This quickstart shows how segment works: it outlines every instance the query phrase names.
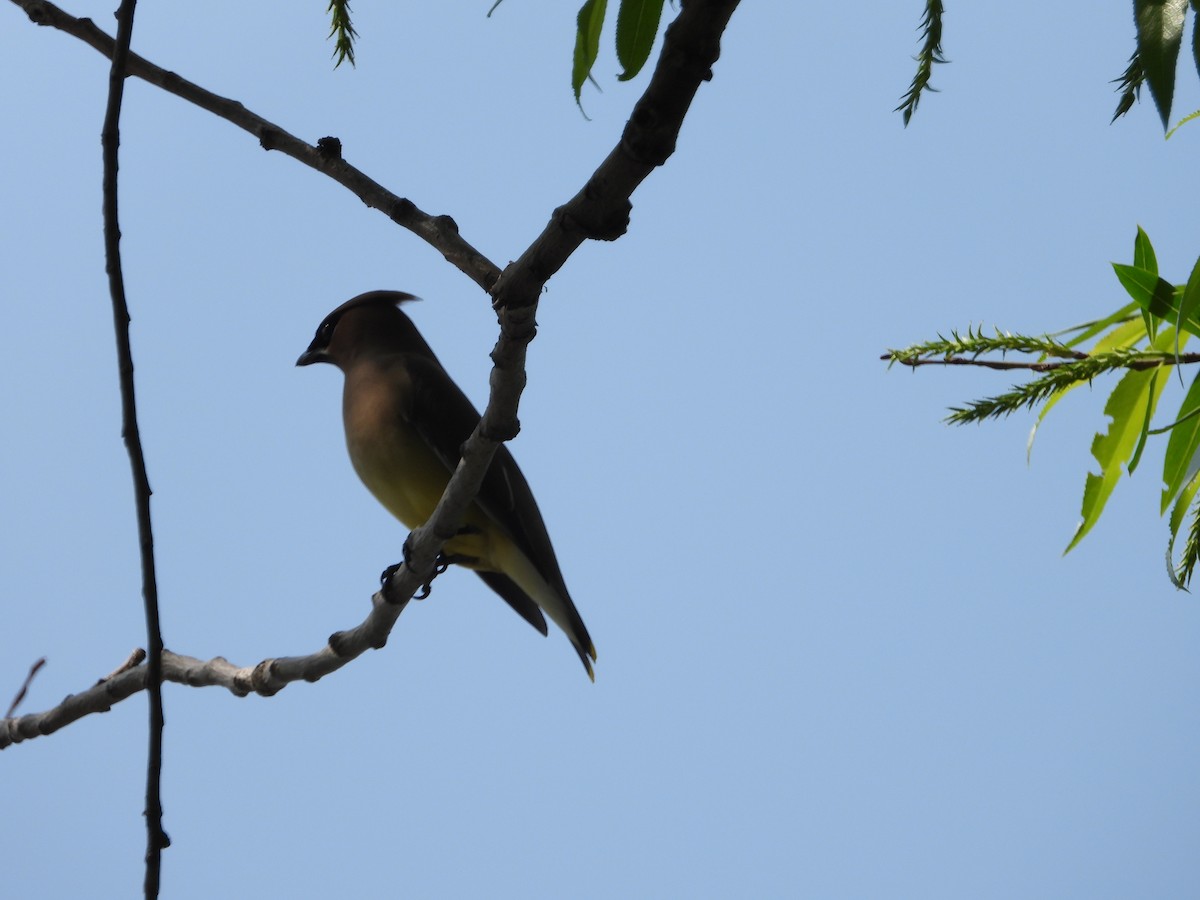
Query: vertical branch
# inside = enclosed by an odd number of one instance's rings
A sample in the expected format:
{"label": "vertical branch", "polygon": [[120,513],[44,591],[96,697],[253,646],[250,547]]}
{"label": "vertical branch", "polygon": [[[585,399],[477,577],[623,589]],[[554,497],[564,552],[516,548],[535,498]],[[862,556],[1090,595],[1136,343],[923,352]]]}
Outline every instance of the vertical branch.
{"label": "vertical branch", "polygon": [[162,828],[161,783],[163,712],[161,692],[162,678],[162,641],[159,616],[150,509],[151,494],[137,420],[129,326],[130,318],[126,300],[120,254],[117,177],[118,169],[119,123],[136,0],[122,0],[117,15],[118,23],[110,73],[108,98],[101,139],[103,154],[103,214],[106,266],[112,303],[117,346],[122,406],[122,436],[128,452],[134,481],[147,634],[149,721],[149,737],[145,810],[147,837],[144,895],[149,900],[159,895],[161,852],[170,842]]}

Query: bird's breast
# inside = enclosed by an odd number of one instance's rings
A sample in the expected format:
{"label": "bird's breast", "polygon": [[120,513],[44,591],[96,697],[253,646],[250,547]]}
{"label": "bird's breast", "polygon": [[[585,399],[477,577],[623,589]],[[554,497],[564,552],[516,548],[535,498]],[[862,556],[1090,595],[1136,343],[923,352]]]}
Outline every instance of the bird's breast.
{"label": "bird's breast", "polygon": [[384,507],[410,528],[418,527],[430,517],[449,479],[449,472],[406,418],[396,392],[361,384],[352,391],[347,391],[343,409],[348,452],[355,470],[365,485]]}
{"label": "bird's breast", "polygon": [[[347,380],[343,411],[348,452],[355,470],[364,484],[383,506],[410,529],[423,525],[432,514],[448,483],[451,471],[431,448],[410,421],[405,403],[407,394],[403,379],[366,378]],[[444,549],[449,554],[462,557],[468,567],[500,571],[504,554],[513,549],[511,540],[477,504],[471,504],[464,518],[464,532],[448,541]]]}

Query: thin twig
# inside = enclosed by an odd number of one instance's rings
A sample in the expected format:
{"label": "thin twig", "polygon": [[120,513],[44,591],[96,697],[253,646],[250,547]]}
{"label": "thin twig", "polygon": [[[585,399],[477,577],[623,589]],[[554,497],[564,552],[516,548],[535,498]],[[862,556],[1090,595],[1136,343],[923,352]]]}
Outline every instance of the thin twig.
{"label": "thin twig", "polygon": [[115,669],[107,675],[100,679],[100,682],[108,681],[140,665],[146,660],[147,654],[145,650],[141,648],[135,648],[126,659]]}
{"label": "thin twig", "polygon": [[[1025,362],[953,356],[946,357],[924,358],[913,357],[899,358],[891,354],[881,354],[880,359],[897,363],[914,368],[925,366],[970,366],[1001,370],[1025,370],[1042,373],[1074,365],[1079,361],[1091,358],[1088,353],[1078,353],[1072,359],[1046,362]],[[1178,354],[1132,358],[1120,367],[1134,370],[1145,370],[1164,366],[1200,363],[1200,353]]]}
{"label": "thin twig", "polygon": [[41,657],[31,667],[22,685],[16,694],[6,713],[5,719],[11,719],[22,701],[23,701],[32,682],[36,674],[46,663],[46,657]]}
{"label": "thin twig", "polygon": [[162,826],[161,786],[162,744],[164,721],[161,690],[163,645],[160,627],[150,503],[151,493],[138,426],[129,327],[130,320],[122,271],[118,207],[119,125],[136,0],[122,0],[117,15],[117,31],[110,72],[108,98],[101,138],[103,157],[103,209],[105,256],[117,343],[123,420],[122,433],[129,456],[135,489],[145,620],[147,633],[149,726],[145,810],[147,842],[145,861],[144,894],[147,900],[158,898],[161,872],[161,851],[169,843]]}

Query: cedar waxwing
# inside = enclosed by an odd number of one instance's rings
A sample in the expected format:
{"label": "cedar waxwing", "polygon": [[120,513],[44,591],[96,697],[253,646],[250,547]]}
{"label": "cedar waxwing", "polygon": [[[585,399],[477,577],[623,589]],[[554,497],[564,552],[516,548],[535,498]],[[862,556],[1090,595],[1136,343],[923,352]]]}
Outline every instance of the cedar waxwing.
{"label": "cedar waxwing", "polygon": [[[321,323],[311,344],[296,362],[298,366],[328,361],[344,372],[343,417],[349,456],[359,477],[380,503],[410,529],[420,526],[431,516],[460,458],[460,449],[480,420],[480,415],[449,375],[398,304],[416,297],[396,291],[373,291],[356,296],[330,313]],[[592,680],[596,652],[587,630],[568,593],[540,511],[526,481],[506,445],[498,447],[479,494],[466,513],[461,531],[447,542],[442,553],[472,570],[520,615],[544,635],[548,633],[543,611],[567,634]]]}

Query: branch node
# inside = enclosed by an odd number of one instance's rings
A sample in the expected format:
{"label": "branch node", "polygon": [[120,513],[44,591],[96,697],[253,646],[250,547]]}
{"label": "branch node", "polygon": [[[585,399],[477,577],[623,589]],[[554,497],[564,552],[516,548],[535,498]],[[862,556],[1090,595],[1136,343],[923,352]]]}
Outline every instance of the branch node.
{"label": "branch node", "polygon": [[346,632],[342,631],[337,631],[330,635],[327,642],[332,652],[339,658],[344,658],[347,656],[345,649]]}
{"label": "branch node", "polygon": [[398,198],[387,211],[387,214],[391,220],[403,226],[411,222],[416,212],[415,204],[410,200],[406,198]]}
{"label": "branch node", "polygon": [[[53,24],[44,5],[40,3],[36,3],[29,6],[26,11],[29,18],[32,22],[40,26]],[[92,24],[90,19],[82,18],[80,20],[81,25],[85,23],[88,25]]]}
{"label": "branch node", "polygon": [[274,668],[274,659],[265,659],[256,665],[252,671],[250,678],[251,684],[255,692],[262,696],[271,696],[278,692],[281,687],[275,684],[273,668]]}
{"label": "branch node", "polygon": [[318,155],[327,159],[338,160],[342,160],[342,144],[339,138],[332,136],[327,136],[319,139],[316,144]]}

